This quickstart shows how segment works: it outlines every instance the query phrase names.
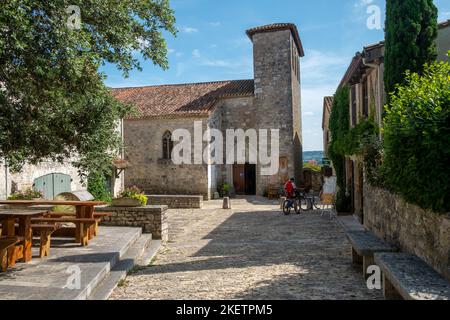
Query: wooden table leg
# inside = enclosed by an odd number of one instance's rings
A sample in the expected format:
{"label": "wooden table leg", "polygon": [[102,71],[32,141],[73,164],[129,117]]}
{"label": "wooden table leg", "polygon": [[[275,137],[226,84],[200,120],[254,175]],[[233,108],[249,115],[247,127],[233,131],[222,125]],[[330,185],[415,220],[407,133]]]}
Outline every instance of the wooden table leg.
{"label": "wooden table leg", "polygon": [[[91,206],[85,208],[85,217],[91,219],[95,218],[94,217],[94,208]],[[88,239],[91,240],[94,238],[95,232],[95,224],[88,226]]]}
{"label": "wooden table leg", "polygon": [[[15,219],[6,219],[2,221],[2,235],[5,236],[15,236]],[[7,266],[9,267],[13,267],[16,263],[16,250],[15,246],[8,248],[7,253]]]}
{"label": "wooden table leg", "polygon": [[19,219],[19,236],[23,236],[23,262],[28,262],[32,260],[32,235],[31,222],[31,218],[30,216],[26,216]]}
{"label": "wooden table leg", "polygon": [[[76,225],[76,229],[75,236],[76,234],[76,239],[75,239],[77,243],[81,243],[82,239],[82,225],[77,223]],[[84,207],[82,206],[77,206],[76,209],[76,218],[80,219],[83,218],[84,218]]]}

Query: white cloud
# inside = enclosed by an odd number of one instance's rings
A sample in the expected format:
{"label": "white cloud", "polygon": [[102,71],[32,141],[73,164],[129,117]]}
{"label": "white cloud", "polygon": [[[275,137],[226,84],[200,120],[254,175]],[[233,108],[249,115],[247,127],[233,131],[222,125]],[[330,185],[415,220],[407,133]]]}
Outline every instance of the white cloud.
{"label": "white cloud", "polygon": [[214,27],[219,27],[221,26],[221,22],[215,21],[217,22],[212,22],[208,23],[209,26]]}
{"label": "white cloud", "polygon": [[176,69],[176,77],[179,77],[183,75],[186,69],[186,68],[185,64],[180,62],[180,63],[177,64]]}
{"label": "white cloud", "polygon": [[301,60],[301,70],[302,80],[305,82],[315,82],[324,83],[332,81],[337,82],[332,76],[337,76],[342,77],[351,61],[347,56],[314,50],[307,50],[305,57]]}
{"label": "white cloud", "polygon": [[193,58],[196,58],[197,59],[201,57],[201,54],[199,49],[194,49],[192,53]]}
{"label": "white cloud", "polygon": [[181,27],[181,31],[185,33],[191,34],[192,33],[196,33],[200,31],[196,28],[187,26],[182,28]]}
{"label": "white cloud", "polygon": [[310,117],[315,115],[315,113],[310,111],[306,111],[308,112],[304,112],[303,115],[307,117]]}

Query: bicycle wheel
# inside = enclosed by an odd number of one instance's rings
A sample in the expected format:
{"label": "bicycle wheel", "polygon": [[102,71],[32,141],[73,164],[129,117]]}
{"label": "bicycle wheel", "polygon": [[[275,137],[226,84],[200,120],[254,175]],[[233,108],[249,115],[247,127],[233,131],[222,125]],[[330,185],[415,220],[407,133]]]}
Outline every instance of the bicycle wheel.
{"label": "bicycle wheel", "polygon": [[299,209],[300,213],[303,212],[304,212],[308,211],[309,203],[308,199],[304,198],[306,197],[301,197],[303,198],[299,199]]}
{"label": "bicycle wheel", "polygon": [[294,209],[296,214],[301,214],[302,212],[301,203],[297,198],[294,203]]}
{"label": "bicycle wheel", "polygon": [[291,210],[291,204],[289,200],[285,200],[283,204],[283,212],[285,215],[289,215]]}

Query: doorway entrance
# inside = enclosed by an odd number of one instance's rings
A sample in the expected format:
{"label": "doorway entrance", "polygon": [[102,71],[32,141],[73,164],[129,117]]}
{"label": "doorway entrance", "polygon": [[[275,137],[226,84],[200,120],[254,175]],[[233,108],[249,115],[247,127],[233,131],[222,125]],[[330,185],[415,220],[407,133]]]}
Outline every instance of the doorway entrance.
{"label": "doorway entrance", "polygon": [[234,186],[236,194],[241,195],[256,195],[256,165],[252,164],[247,164],[243,165],[235,164],[233,167],[233,178]]}

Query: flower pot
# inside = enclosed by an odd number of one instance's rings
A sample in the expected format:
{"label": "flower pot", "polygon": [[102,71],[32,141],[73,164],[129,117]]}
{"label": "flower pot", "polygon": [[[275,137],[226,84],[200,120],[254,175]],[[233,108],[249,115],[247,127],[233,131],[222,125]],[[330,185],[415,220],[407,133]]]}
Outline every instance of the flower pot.
{"label": "flower pot", "polygon": [[141,207],[141,203],[139,200],[131,198],[118,198],[112,200],[112,206],[115,207]]}

